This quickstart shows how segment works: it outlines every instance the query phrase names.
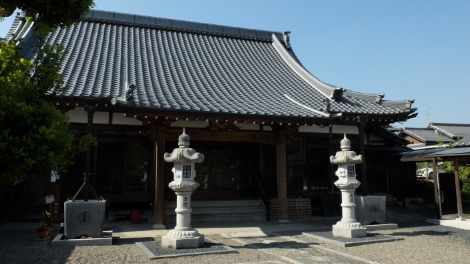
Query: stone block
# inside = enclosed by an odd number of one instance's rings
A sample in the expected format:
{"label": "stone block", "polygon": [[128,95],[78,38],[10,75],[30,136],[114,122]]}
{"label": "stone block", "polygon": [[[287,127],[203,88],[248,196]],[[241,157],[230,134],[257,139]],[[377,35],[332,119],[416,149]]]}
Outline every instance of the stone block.
{"label": "stone block", "polygon": [[52,241],[51,246],[53,247],[64,246],[108,246],[112,245],[112,230],[107,230],[109,231],[104,230],[101,238],[97,238],[75,239],[66,239],[64,234],[58,234]]}
{"label": "stone block", "polygon": [[364,225],[375,224],[385,224],[386,202],[386,196],[355,196],[355,201],[356,205],[355,212],[356,220],[360,223]]}
{"label": "stone block", "polygon": [[199,235],[201,236],[191,237],[175,237],[163,236],[162,239],[162,247],[167,248],[175,249],[192,248],[197,248],[204,244],[204,235]]}
{"label": "stone block", "polygon": [[366,225],[364,226],[367,230],[368,231],[387,230],[393,230],[398,229],[398,225],[394,223],[386,223],[388,224],[384,224]]}
{"label": "stone block", "polygon": [[337,237],[354,238],[358,238],[367,237],[367,229],[364,227],[346,227],[335,225],[333,225],[333,236]]}
{"label": "stone block", "polygon": [[103,226],[105,219],[106,200],[87,200],[89,201],[78,200],[74,201],[66,201],[64,204],[64,234],[67,239],[74,239],[83,235],[95,238],[99,238],[103,236]]}

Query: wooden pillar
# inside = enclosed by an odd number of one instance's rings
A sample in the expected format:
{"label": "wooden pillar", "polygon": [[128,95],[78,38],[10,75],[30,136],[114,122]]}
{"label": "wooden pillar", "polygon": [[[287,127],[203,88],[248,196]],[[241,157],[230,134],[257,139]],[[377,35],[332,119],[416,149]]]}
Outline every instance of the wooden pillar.
{"label": "wooden pillar", "polygon": [[[329,186],[331,191],[334,191],[336,187],[334,184],[336,177],[335,179],[335,174],[334,165],[330,162],[328,160],[329,166],[329,173],[328,177],[329,181]],[[335,153],[333,147],[333,125],[330,125],[329,128],[329,141],[328,146],[329,156],[335,155]]]}
{"label": "wooden pillar", "polygon": [[262,179],[264,182],[264,148],[263,144],[259,144],[259,175]]}
{"label": "wooden pillar", "polygon": [[287,173],[286,144],[286,136],[284,130],[279,133],[279,140],[277,146],[277,179],[278,201],[278,222],[283,223],[289,223],[288,219],[287,204]]}
{"label": "wooden pillar", "polygon": [[[458,215],[457,220],[459,220],[463,221],[464,219],[463,214],[462,201],[460,184],[459,175],[459,162],[458,158],[455,158],[454,163],[455,173],[454,171],[455,179],[455,184],[457,203]],[[436,172],[433,174],[437,174],[437,171],[433,171]]]}
{"label": "wooden pillar", "polygon": [[369,194],[370,194],[370,186],[369,180],[367,176],[367,161],[369,160],[365,155],[365,146],[364,142],[365,134],[365,129],[366,123],[362,117],[359,117],[359,133],[360,153],[365,161],[360,164],[361,168],[361,179],[362,195],[365,196]]}
{"label": "wooden pillar", "polygon": [[164,186],[164,172],[165,163],[164,159],[165,147],[165,127],[162,125],[158,125],[153,127],[152,132],[154,143],[154,150],[155,170],[154,168],[155,176],[155,185],[154,208],[154,229],[164,228],[163,224],[165,223],[166,213],[165,209]]}
{"label": "wooden pillar", "polygon": [[[440,185],[439,173],[433,173],[435,174],[434,179],[434,188],[435,202],[436,208],[435,206],[436,212],[436,218],[441,220],[442,216],[441,202]],[[434,172],[438,172],[436,163],[436,158],[433,158],[433,170]],[[427,182],[428,175],[427,170],[426,173],[426,180]],[[427,162],[426,164],[426,171],[427,169]]]}

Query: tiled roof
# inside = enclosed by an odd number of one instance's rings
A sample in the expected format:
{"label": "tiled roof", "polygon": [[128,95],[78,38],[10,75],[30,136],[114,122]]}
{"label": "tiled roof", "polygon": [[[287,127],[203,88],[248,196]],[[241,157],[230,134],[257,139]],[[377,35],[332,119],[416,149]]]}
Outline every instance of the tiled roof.
{"label": "tiled roof", "polygon": [[[412,100],[402,101],[385,101],[382,94],[364,94],[343,89],[322,82],[305,70],[297,60],[288,43],[288,37],[285,33],[246,29],[94,10],[81,22],[67,28],[59,28],[48,35],[47,44],[62,44],[69,53],[61,65],[65,83],[70,89],[60,94],[60,98],[70,100],[82,100],[87,98],[104,99],[116,98],[125,107],[155,112],[162,111],[190,112],[203,115],[207,113],[223,113],[232,115],[281,117],[290,118],[327,118],[343,116],[365,115],[375,117],[405,120],[414,116],[415,109],[411,108]],[[8,37],[24,39],[23,47],[24,57],[33,58],[36,52],[30,24],[24,20],[24,15],[18,14]],[[129,102],[125,99],[129,84],[135,84],[135,90]]]}
{"label": "tiled roof", "polygon": [[467,136],[461,139],[456,142],[455,141],[455,146],[460,146],[458,147],[465,146],[470,146],[470,135],[468,136]]}
{"label": "tiled roof", "polygon": [[449,142],[453,141],[452,139],[447,136],[437,132],[435,130],[426,128],[407,128],[402,130],[402,133],[404,133],[421,141],[422,142],[432,143],[443,142]]}
{"label": "tiled roof", "polygon": [[444,134],[453,139],[464,138],[462,137],[470,136],[470,124],[461,124],[441,123],[429,123],[429,128],[437,130],[443,134]]}

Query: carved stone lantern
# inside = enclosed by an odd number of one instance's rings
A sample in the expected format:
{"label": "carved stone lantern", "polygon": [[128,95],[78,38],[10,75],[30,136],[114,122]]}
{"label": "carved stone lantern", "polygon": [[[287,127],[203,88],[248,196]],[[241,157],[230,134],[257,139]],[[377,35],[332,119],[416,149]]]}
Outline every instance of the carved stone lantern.
{"label": "carved stone lantern", "polygon": [[177,206],[175,210],[176,214],[176,227],[166,235],[162,237],[162,247],[177,249],[182,248],[196,248],[204,244],[204,236],[198,233],[199,232],[191,227],[191,193],[199,187],[199,183],[194,180],[196,175],[195,170],[195,163],[201,163],[204,159],[204,155],[197,152],[193,149],[189,148],[190,142],[190,138],[185,132],[185,128],[179,137],[178,148],[174,149],[171,154],[167,153],[164,154],[164,161],[174,163],[172,171],[174,175],[173,181],[168,186],[174,191],[177,197]]}
{"label": "carved stone lantern", "polygon": [[359,164],[362,163],[362,156],[357,154],[353,151],[351,151],[351,143],[349,139],[347,139],[345,134],[343,139],[340,141],[341,147],[341,151],[338,151],[335,156],[330,156],[330,163],[339,165],[336,174],[339,178],[334,184],[340,189],[341,195],[342,219],[333,226],[333,235],[341,237],[354,238],[367,237],[367,229],[357,221],[355,217],[355,206],[354,191],[360,186],[360,182],[356,179],[355,164]]}

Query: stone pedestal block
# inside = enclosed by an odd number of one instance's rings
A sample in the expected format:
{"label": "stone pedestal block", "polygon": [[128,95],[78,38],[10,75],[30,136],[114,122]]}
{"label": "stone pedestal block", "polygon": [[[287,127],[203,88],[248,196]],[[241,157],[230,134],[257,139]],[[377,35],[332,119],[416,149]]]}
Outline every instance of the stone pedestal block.
{"label": "stone pedestal block", "polygon": [[204,235],[198,235],[200,236],[192,237],[177,237],[163,236],[162,239],[162,247],[167,248],[175,249],[190,248],[197,248],[204,244]]}
{"label": "stone pedestal block", "polygon": [[103,235],[103,226],[105,219],[106,200],[87,200],[89,201],[78,200],[74,201],[66,201],[64,204],[64,234],[67,239],[73,239],[83,235],[95,238],[101,238]]}
{"label": "stone pedestal block", "polygon": [[356,238],[360,238],[367,237],[367,229],[364,227],[347,227],[337,224],[338,225],[333,225],[333,236],[337,237]]}
{"label": "stone pedestal block", "polygon": [[356,212],[355,213],[357,221],[364,225],[375,224],[385,224],[386,204],[386,196],[355,196],[356,209],[355,207]]}

